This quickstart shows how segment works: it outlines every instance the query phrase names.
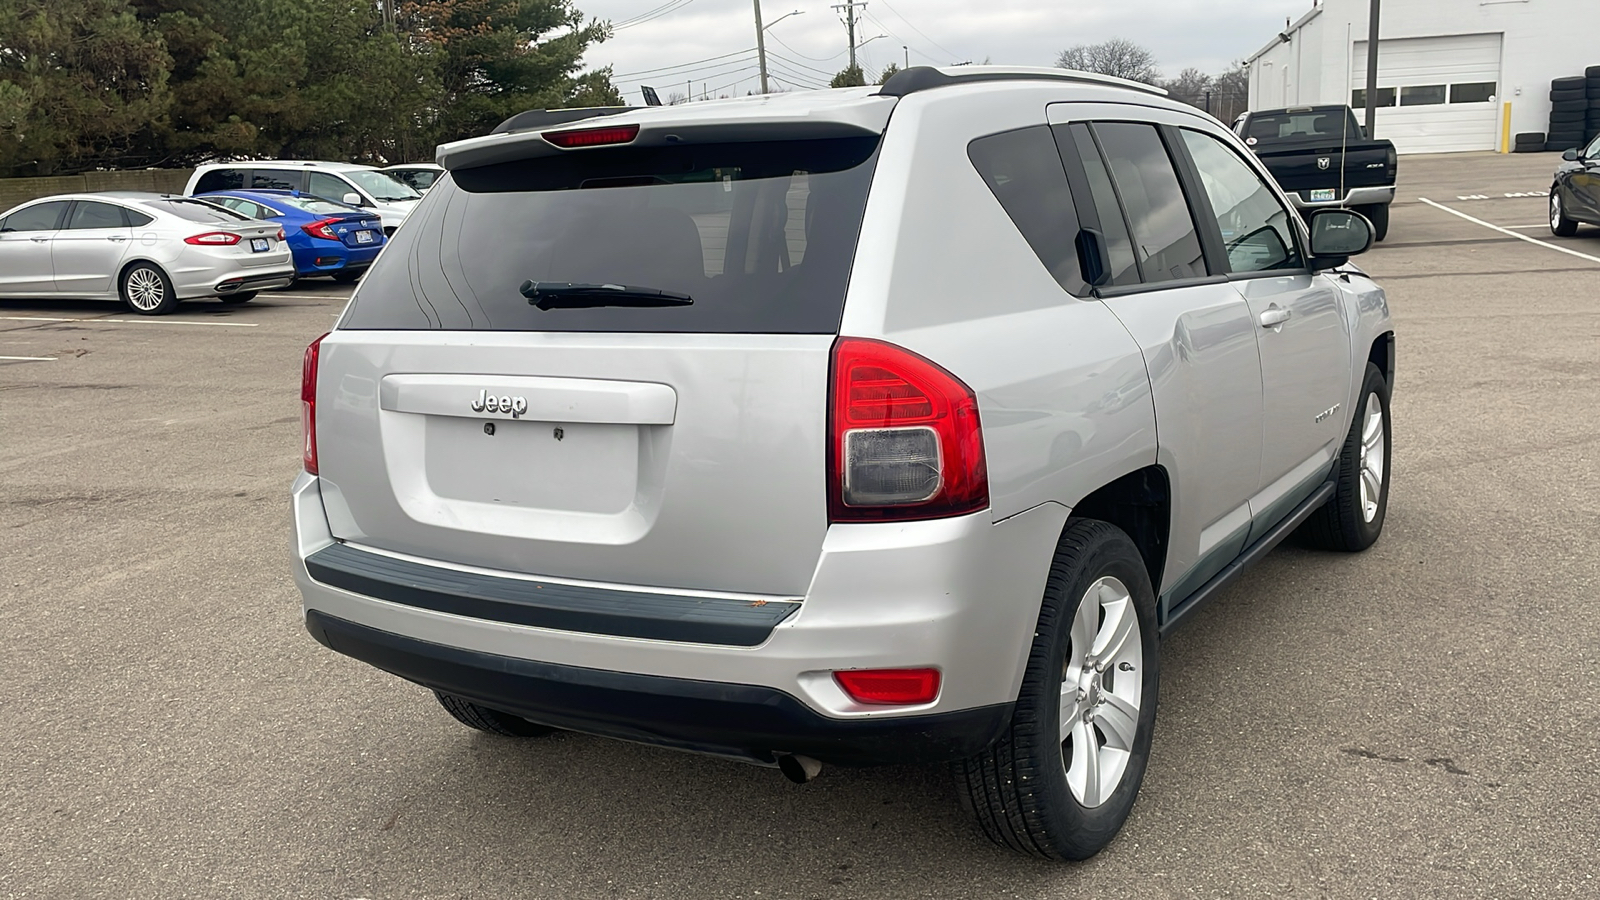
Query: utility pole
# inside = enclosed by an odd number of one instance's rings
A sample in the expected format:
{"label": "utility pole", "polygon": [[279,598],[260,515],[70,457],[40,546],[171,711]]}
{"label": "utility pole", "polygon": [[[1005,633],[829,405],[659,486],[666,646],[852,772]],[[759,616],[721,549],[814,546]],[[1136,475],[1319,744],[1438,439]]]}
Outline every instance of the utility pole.
{"label": "utility pole", "polygon": [[764,96],[769,92],[767,62],[764,44],[764,29],[762,21],[760,0],[753,0],[754,4],[755,25],[757,34],[761,92]]}
{"label": "utility pole", "polygon": [[903,45],[904,58],[905,62],[904,68],[909,69],[909,49],[907,45]]}
{"label": "utility pole", "polygon": [[1377,83],[1379,44],[1380,0],[1370,0],[1368,48],[1365,100],[1365,120],[1366,136],[1369,140],[1375,137],[1375,116],[1377,97]]}
{"label": "utility pole", "polygon": [[867,4],[858,0],[847,0],[842,4],[832,5],[833,10],[843,10],[843,21],[847,28],[849,52],[849,69],[857,69],[857,64],[856,52],[857,48],[855,28],[859,21],[856,15],[856,8],[865,8]]}

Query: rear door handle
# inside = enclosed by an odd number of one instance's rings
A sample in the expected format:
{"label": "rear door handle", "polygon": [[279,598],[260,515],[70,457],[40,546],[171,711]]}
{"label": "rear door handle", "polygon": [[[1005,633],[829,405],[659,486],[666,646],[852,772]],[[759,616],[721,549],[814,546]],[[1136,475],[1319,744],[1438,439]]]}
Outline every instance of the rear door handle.
{"label": "rear door handle", "polygon": [[47,237],[31,237],[30,240],[37,243],[41,243],[48,242],[50,239]]}
{"label": "rear door handle", "polygon": [[1259,322],[1262,328],[1276,328],[1290,319],[1292,314],[1291,310],[1278,307],[1274,305],[1259,315]]}
{"label": "rear door handle", "polygon": [[108,236],[108,240],[115,242],[122,242],[127,240],[128,238],[124,236]]}

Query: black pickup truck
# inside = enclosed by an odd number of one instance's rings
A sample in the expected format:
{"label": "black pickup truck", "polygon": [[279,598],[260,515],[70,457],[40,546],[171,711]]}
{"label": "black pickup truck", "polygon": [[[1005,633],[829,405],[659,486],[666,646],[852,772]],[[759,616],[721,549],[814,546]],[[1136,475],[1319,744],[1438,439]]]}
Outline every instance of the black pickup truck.
{"label": "black pickup truck", "polygon": [[1361,213],[1373,223],[1376,240],[1384,240],[1388,231],[1389,206],[1395,195],[1397,157],[1392,142],[1367,138],[1349,106],[1313,106],[1247,112],[1236,121],[1235,130],[1274,176],[1296,206],[1301,208],[1346,207]]}

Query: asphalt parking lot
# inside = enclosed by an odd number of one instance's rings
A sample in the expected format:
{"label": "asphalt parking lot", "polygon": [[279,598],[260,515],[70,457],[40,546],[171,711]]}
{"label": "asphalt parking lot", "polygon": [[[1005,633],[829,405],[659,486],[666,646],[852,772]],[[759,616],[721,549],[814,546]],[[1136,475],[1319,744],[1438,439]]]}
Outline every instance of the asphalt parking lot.
{"label": "asphalt parking lot", "polygon": [[331,326],[348,290],[314,282],[237,307],[195,302],[168,319],[141,319],[106,303],[0,301],[0,587],[5,675],[0,693],[0,898],[610,898],[1485,897],[1600,897],[1593,861],[1600,821],[1600,481],[1600,228],[1553,240],[1542,220],[1555,155],[1404,157],[1389,241],[1359,261],[1387,286],[1398,330],[1392,495],[1383,540],[1358,558],[1282,547],[1169,640],[1151,769],[1128,827],[1106,853],[1082,866],[1047,865],[999,850],[975,832],[940,768],[831,769],[803,788],[768,770],[576,735],[516,742],[462,729],[423,691],[323,649],[305,634],[289,569],[287,489],[299,467],[299,364],[304,345]]}

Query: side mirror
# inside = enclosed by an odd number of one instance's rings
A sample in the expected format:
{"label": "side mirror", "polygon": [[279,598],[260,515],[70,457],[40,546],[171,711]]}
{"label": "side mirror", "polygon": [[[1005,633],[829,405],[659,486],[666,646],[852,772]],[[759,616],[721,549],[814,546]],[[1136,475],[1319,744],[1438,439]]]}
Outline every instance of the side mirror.
{"label": "side mirror", "polygon": [[1309,218],[1311,265],[1313,272],[1342,266],[1350,257],[1365,252],[1373,244],[1374,232],[1371,223],[1364,217],[1350,210],[1330,208],[1315,211]]}
{"label": "side mirror", "polygon": [[1579,161],[1579,152],[1576,148],[1565,150],[1561,158],[1566,161]]}
{"label": "side mirror", "polygon": [[354,192],[348,192],[342,196],[341,202],[347,205],[354,206],[363,206],[361,195]]}

